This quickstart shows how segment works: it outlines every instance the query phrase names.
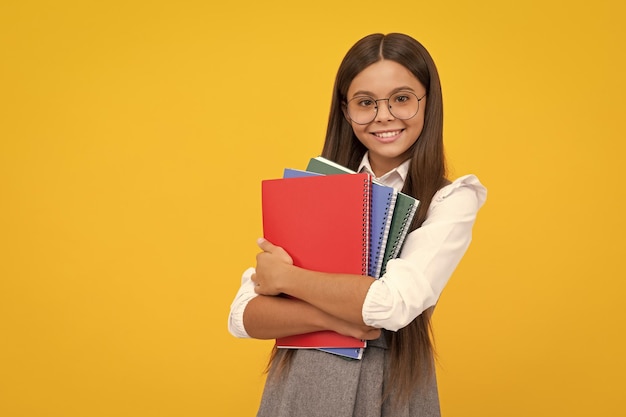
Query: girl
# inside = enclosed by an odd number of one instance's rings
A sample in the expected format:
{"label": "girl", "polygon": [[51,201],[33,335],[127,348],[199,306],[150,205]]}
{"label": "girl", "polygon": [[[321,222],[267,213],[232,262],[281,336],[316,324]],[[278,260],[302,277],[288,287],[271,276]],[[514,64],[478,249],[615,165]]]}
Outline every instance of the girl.
{"label": "girl", "polygon": [[[431,313],[446,283],[468,247],[476,214],[486,199],[486,191],[475,176],[467,175],[452,182],[447,180],[442,138],[443,120],[441,87],[435,64],[426,49],[414,39],[404,34],[372,34],[358,41],[348,52],[341,64],[336,77],[327,132],[322,156],[359,172],[367,172],[383,183],[417,198],[421,202],[399,258],[388,261],[385,275],[378,279],[359,275],[331,274],[305,270],[294,266],[288,252],[260,238],[256,267],[244,272],[240,289],[231,307],[229,329],[234,336],[268,339],[326,329],[369,340],[361,360],[350,361],[321,351],[274,349],[258,416],[278,417],[323,416],[343,417],[358,416],[440,416],[430,331]],[[277,297],[282,292],[294,298]]]}

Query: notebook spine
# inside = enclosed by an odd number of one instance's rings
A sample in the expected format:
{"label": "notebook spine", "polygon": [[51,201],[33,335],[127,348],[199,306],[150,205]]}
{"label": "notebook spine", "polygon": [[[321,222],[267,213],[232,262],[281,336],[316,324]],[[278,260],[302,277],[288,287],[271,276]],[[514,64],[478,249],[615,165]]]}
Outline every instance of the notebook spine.
{"label": "notebook spine", "polygon": [[392,260],[398,256],[410,227],[410,224],[416,212],[419,203],[416,202],[414,205],[413,203],[408,211],[407,209],[407,213],[403,219],[401,226],[401,232],[398,237],[393,243],[391,255]]}
{"label": "notebook spine", "polygon": [[389,193],[386,204],[386,207],[384,215],[387,221],[383,227],[381,227],[380,237],[375,259],[377,260],[372,276],[376,278],[380,278],[383,266],[385,248],[388,240],[390,230],[391,218],[391,213],[392,208],[395,204],[396,196],[396,192],[392,193]]}
{"label": "notebook spine", "polygon": [[362,249],[363,247],[362,256],[362,275],[368,275],[369,269],[368,259],[369,257],[369,240],[371,208],[371,180],[370,176],[366,176],[364,180],[363,189],[363,217]]}
{"label": "notebook spine", "polygon": [[[376,241],[376,248],[370,248],[370,252],[372,252],[372,257],[371,255],[370,260],[375,260],[374,265],[370,265],[370,276],[376,277],[380,272],[380,263],[378,262],[378,258],[383,247],[383,242],[385,242],[385,226],[379,226],[378,231],[378,237],[375,241]],[[375,226],[373,221],[371,226],[372,230],[372,233],[377,233],[374,229]],[[373,238],[370,243],[375,242]]]}

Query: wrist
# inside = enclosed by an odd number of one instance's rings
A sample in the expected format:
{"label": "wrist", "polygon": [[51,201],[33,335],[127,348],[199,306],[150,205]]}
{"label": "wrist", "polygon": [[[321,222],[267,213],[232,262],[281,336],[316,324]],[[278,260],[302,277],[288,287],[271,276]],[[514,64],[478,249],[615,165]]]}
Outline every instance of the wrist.
{"label": "wrist", "polygon": [[283,264],[280,268],[278,275],[279,278],[276,282],[277,286],[277,290],[282,293],[294,296],[293,292],[295,287],[296,274],[294,272],[298,268],[290,264]]}

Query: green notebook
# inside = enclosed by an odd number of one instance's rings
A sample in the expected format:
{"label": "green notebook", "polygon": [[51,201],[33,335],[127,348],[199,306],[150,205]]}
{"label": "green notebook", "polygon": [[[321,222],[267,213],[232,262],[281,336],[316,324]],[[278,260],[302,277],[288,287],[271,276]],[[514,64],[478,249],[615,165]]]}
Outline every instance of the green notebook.
{"label": "green notebook", "polygon": [[387,262],[392,259],[398,257],[401,249],[409,230],[410,226],[419,206],[419,201],[413,197],[403,193],[398,192],[387,243],[384,254],[381,275],[385,274]]}

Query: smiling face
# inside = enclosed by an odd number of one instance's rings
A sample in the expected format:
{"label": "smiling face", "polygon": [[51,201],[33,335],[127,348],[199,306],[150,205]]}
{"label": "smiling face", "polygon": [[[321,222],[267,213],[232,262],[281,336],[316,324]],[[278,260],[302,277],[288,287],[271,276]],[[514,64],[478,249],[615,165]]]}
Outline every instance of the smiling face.
{"label": "smiling face", "polygon": [[[408,69],[395,61],[387,60],[380,60],[361,71],[351,82],[347,95],[347,101],[359,96],[369,96],[378,101],[378,111],[376,117],[370,123],[361,125],[354,122],[346,115],[358,140],[369,150],[369,160],[375,175],[380,177],[410,158],[410,149],[417,140],[421,133],[424,125],[424,112],[426,104],[426,89]],[[399,92],[412,92],[418,97],[424,97],[419,103],[419,110],[414,116],[406,120],[397,119],[389,110],[387,98]]]}

